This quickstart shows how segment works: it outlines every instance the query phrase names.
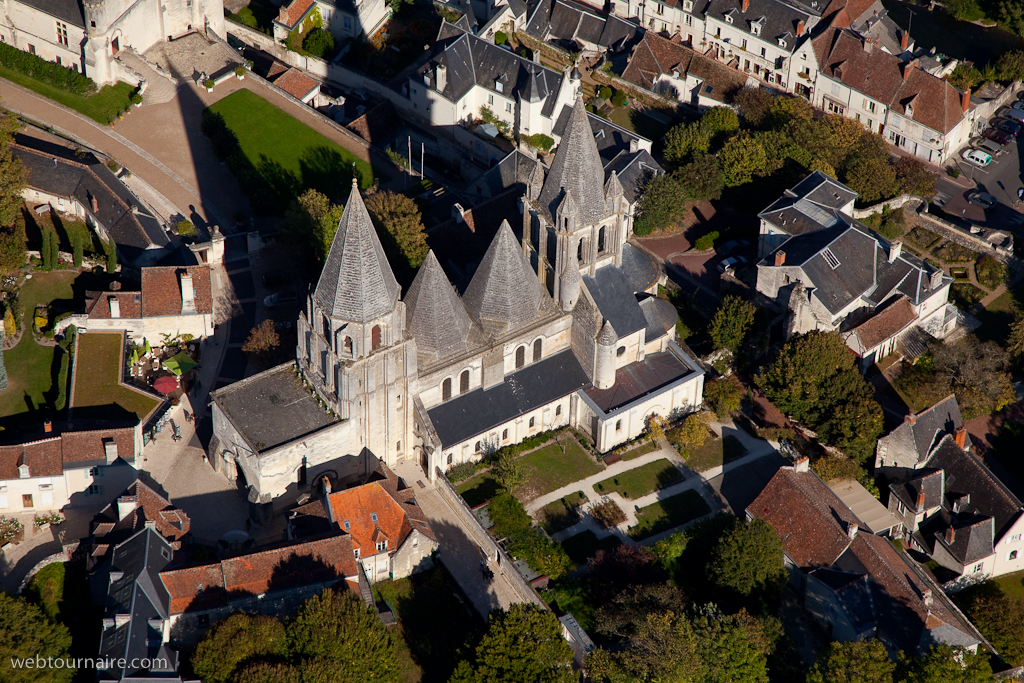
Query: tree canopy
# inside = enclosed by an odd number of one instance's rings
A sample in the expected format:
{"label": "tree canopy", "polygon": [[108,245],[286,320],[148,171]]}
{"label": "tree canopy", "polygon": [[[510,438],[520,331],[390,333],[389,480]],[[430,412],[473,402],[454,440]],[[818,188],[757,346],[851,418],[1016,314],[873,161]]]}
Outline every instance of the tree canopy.
{"label": "tree canopy", "polygon": [[[228,683],[239,666],[250,660],[286,656],[288,652],[285,625],[272,617],[235,614],[215,625],[197,647],[191,661],[193,671],[207,683]],[[245,680],[252,683],[253,679],[247,676]]]}
{"label": "tree canopy", "polygon": [[893,674],[895,667],[882,643],[874,638],[845,643],[832,642],[808,674],[807,683],[893,683]]}
{"label": "tree canopy", "polygon": [[386,248],[404,258],[411,268],[418,268],[426,257],[428,249],[421,213],[415,201],[406,195],[389,191],[378,191],[367,196],[365,200],[366,207]]}
{"label": "tree canopy", "polygon": [[25,172],[21,160],[14,157],[10,148],[13,137],[19,126],[18,120],[13,114],[5,114],[0,119],[0,229],[13,226],[18,216],[19,210],[22,204],[22,192],[25,186]]}
{"label": "tree canopy", "polygon": [[652,175],[647,181],[637,207],[637,215],[634,225],[634,230],[637,235],[647,235],[673,224],[685,216],[687,209],[687,203],[693,199],[683,181],[675,173]]}
{"label": "tree canopy", "polygon": [[33,668],[15,668],[10,664],[13,658],[53,658],[68,659],[71,637],[66,627],[49,620],[38,607],[19,597],[15,598],[0,591],[0,667],[4,672],[4,683],[69,683],[75,674],[75,669],[50,667],[46,666]]}
{"label": "tree canopy", "polygon": [[753,304],[733,295],[726,295],[722,300],[709,327],[709,333],[716,349],[728,349],[735,353],[739,351],[749,332],[754,323],[757,309]]}
{"label": "tree canopy", "polygon": [[783,563],[783,551],[781,541],[772,527],[762,520],[754,519],[745,523],[738,520],[733,528],[720,539],[714,549],[709,568],[716,584],[723,589],[733,592],[742,598],[774,599],[785,586],[787,575]]}
{"label": "tree canopy", "polygon": [[293,201],[287,210],[284,231],[286,237],[297,242],[300,246],[315,254],[320,263],[325,260],[329,251],[343,212],[343,206],[332,204],[327,196],[314,189],[309,189]]}
{"label": "tree canopy", "polygon": [[901,657],[897,670],[897,679],[902,683],[986,683],[993,680],[991,667],[988,656],[985,652],[973,653],[961,647],[952,647],[944,644],[932,647],[924,657],[918,658]]}
{"label": "tree canopy", "polygon": [[873,394],[873,390],[855,367],[855,358],[839,334],[813,331],[788,341],[774,361],[756,376],[755,381],[778,408],[816,431],[822,440],[843,450],[853,457],[863,459],[873,453],[875,441],[882,432],[882,411]]}

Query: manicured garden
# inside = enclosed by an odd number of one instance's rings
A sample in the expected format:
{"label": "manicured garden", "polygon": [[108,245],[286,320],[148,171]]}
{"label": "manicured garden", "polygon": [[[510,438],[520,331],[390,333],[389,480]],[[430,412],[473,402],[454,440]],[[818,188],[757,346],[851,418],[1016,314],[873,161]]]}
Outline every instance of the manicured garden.
{"label": "manicured garden", "polygon": [[580,519],[579,508],[590,500],[582,490],[563,497],[544,506],[533,515],[550,535],[563,530],[573,525]]}
{"label": "manicured garden", "polygon": [[746,454],[746,450],[737,437],[729,435],[724,438],[709,438],[703,446],[690,449],[690,454],[686,461],[687,466],[695,472],[704,472],[714,467],[720,466],[740,458]]}
{"label": "manicured garden", "polygon": [[520,489],[525,499],[532,499],[558,489],[571,483],[601,472],[603,468],[586,453],[573,437],[562,436],[559,443],[554,443],[521,457],[528,476],[526,482]]}
{"label": "manicured garden", "polygon": [[76,410],[87,408],[102,408],[108,413],[111,406],[116,406],[142,420],[159,405],[160,400],[121,384],[124,362],[122,347],[123,334],[119,333],[90,332],[79,335],[74,372],[74,386],[71,407]]}
{"label": "manicured garden", "polygon": [[0,65],[0,77],[8,80],[68,107],[102,124],[112,123],[119,114],[131,107],[131,96],[135,91],[135,87],[123,82],[105,86],[96,93],[86,96],[75,94]]}
{"label": "manicured garden", "polygon": [[632,460],[652,452],[656,451],[659,447],[657,443],[653,441],[648,441],[643,444],[629,450],[622,454],[621,459],[623,461],[627,461]]}
{"label": "manicured garden", "polygon": [[626,498],[639,498],[652,492],[665,488],[682,480],[684,475],[674,464],[667,459],[658,460],[624,472],[595,484],[593,489],[600,495],[616,492]]}
{"label": "manicured garden", "polygon": [[711,512],[710,508],[697,491],[691,489],[644,507],[637,512],[637,524],[629,529],[629,536],[638,541],[689,522]]}

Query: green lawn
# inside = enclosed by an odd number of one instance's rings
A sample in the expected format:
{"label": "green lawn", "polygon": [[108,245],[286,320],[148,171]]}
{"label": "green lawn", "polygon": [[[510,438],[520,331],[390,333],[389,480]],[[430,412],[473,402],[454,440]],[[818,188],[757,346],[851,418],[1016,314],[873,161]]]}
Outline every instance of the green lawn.
{"label": "green lawn", "polygon": [[540,524],[550,535],[563,530],[574,524],[581,518],[577,509],[589,500],[582,490],[541,507],[536,516]]}
{"label": "green lawn", "polygon": [[614,535],[599,539],[593,531],[587,530],[562,541],[561,545],[572,561],[577,565],[584,564],[600,550],[611,550],[622,542]]}
{"label": "green lawn", "polygon": [[686,460],[687,466],[695,472],[704,472],[716,466],[721,466],[725,463],[731,462],[745,455],[746,451],[741,442],[734,436],[727,436],[724,440],[719,438],[708,439],[702,447],[691,450]]}
{"label": "green lawn", "polygon": [[460,484],[456,485],[456,489],[471,508],[480,505],[489,501],[496,495],[500,485],[492,475],[490,471],[480,473],[466,480]]}
{"label": "green lawn", "polygon": [[[535,498],[602,471],[602,467],[591,458],[574,439],[563,435],[561,445],[555,443],[521,457],[528,475],[526,483],[520,488],[520,494],[527,499]],[[562,445],[565,445],[565,454],[562,453]]]}
{"label": "green lawn", "polygon": [[124,418],[131,414],[142,420],[159,405],[160,401],[141,392],[127,387],[120,383],[124,361],[121,348],[123,334],[119,333],[90,332],[78,335],[78,343],[74,366],[74,394],[71,400],[71,407],[77,413],[92,412],[81,410],[85,408],[96,408],[95,415],[105,414],[110,419]]}
{"label": "green lawn", "polygon": [[87,97],[70,93],[48,84],[39,81],[6,67],[0,66],[0,76],[83,114],[102,124],[106,124],[115,120],[118,114],[128,108],[131,104],[130,98],[135,88],[127,83],[121,82],[103,87],[95,94]]}
{"label": "green lawn", "polygon": [[1024,571],[1001,576],[992,580],[1000,589],[1004,594],[1012,598],[1024,601]]}
{"label": "green lawn", "polygon": [[684,477],[679,469],[667,459],[661,459],[634,469],[623,472],[615,476],[597,483],[593,487],[600,496],[612,492],[617,492],[625,498],[639,498],[652,492],[679,482]]}
{"label": "green lawn", "polygon": [[61,608],[63,600],[65,577],[65,567],[63,563],[58,562],[46,566],[35,575],[27,586],[23,594],[30,601],[40,606],[42,610],[51,620],[58,621],[61,617]]}
{"label": "green lawn", "polygon": [[[375,174],[370,164],[296,119],[249,90],[243,89],[229,95],[209,107],[203,115],[219,115],[230,132],[234,134],[242,153],[271,191],[285,199],[296,196],[309,187],[315,188],[331,197],[347,197],[353,163],[362,188],[371,186]],[[232,171],[238,174],[240,169],[232,167]]]}
{"label": "green lawn", "polygon": [[641,445],[631,449],[622,455],[621,459],[624,461],[632,460],[641,456],[658,450],[658,444],[653,441],[649,441]]}
{"label": "green lawn", "polygon": [[25,284],[19,292],[19,300],[23,314],[21,325],[26,329],[18,344],[12,349],[4,352],[4,360],[9,382],[8,388],[0,394],[0,419],[28,412],[32,412],[46,406],[52,407],[57,393],[53,386],[60,365],[55,362],[55,347],[36,344],[32,333],[33,315],[36,305],[60,301],[71,302],[74,298],[73,283],[78,273],[69,271],[56,271],[48,273],[36,273]]}
{"label": "green lawn", "polygon": [[644,507],[637,514],[638,523],[629,529],[629,535],[635,540],[640,540],[683,524],[708,514],[711,510],[697,491],[689,490]]}

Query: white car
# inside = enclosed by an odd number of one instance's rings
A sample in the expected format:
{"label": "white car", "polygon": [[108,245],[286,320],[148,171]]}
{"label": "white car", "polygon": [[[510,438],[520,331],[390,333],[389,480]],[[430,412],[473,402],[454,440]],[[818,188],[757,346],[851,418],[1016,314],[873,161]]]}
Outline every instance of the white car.
{"label": "white car", "polygon": [[969,163],[979,167],[984,167],[989,165],[992,161],[992,155],[978,150],[970,149],[972,150],[967,150],[962,154],[962,158]]}

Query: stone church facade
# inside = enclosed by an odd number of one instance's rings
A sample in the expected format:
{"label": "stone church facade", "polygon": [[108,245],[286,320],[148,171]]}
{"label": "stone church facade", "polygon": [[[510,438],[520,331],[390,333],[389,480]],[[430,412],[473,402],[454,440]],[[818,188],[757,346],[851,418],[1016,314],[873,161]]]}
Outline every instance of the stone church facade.
{"label": "stone church facade", "polygon": [[606,178],[582,101],[577,101],[549,171],[535,174],[520,203],[520,214],[506,217],[463,293],[456,291],[432,251],[403,298],[357,188],[353,186],[322,274],[298,321],[297,361],[213,392],[214,440],[209,449],[215,466],[231,479],[244,478],[253,504],[267,513],[287,506],[324,472],[355,481],[372,471],[376,458],[391,466],[414,459],[428,475],[563,425],[578,428],[604,452],[640,434],[649,415],[674,416],[697,409],[702,401],[703,371],[675,340],[676,311],[670,303],[653,296],[663,275],[652,259],[628,242],[627,204],[614,170]]}

